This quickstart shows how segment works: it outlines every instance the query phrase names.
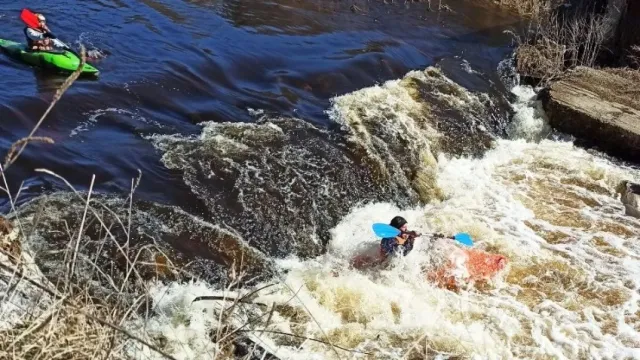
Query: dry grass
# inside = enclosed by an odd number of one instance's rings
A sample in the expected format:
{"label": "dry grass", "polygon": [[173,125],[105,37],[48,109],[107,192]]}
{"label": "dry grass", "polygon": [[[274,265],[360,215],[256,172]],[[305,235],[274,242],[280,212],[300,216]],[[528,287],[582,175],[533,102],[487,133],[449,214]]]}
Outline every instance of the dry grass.
{"label": "dry grass", "polygon": [[510,8],[515,10],[521,15],[536,18],[542,14],[546,13],[551,10],[552,2],[549,0],[495,0],[495,2],[504,7]]}
{"label": "dry grass", "polygon": [[588,7],[571,15],[564,14],[559,10],[557,1],[551,0],[501,0],[500,4],[517,9],[522,14],[529,15],[531,20],[527,29],[521,34],[515,34],[517,67],[519,73],[533,80],[540,85],[544,85],[563,76],[567,70],[580,66],[595,67],[599,56],[605,49],[607,42],[612,34],[611,22],[606,15],[593,14]]}
{"label": "dry grass", "polygon": [[631,47],[631,51],[628,55],[629,63],[635,68],[636,68],[640,69],[640,46],[635,45]]}

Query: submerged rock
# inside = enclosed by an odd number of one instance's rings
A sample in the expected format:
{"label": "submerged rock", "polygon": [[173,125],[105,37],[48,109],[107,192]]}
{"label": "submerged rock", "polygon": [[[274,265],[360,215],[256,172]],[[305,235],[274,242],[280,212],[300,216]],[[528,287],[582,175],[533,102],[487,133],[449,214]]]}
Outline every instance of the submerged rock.
{"label": "submerged rock", "polygon": [[640,97],[638,97],[640,86],[640,73],[621,70],[598,70],[581,67],[572,72],[564,79],[555,83],[548,89],[541,93],[544,108],[549,118],[550,125],[558,130],[576,136],[584,146],[594,146],[612,155],[628,160],[637,162],[640,158]]}
{"label": "submerged rock", "polygon": [[624,205],[625,209],[625,215],[632,216],[640,219],[640,184],[633,183],[626,181],[622,181],[616,190],[621,195],[621,201]]}
{"label": "submerged rock", "polygon": [[200,278],[210,281],[230,282],[244,280],[263,280],[274,273],[272,261],[258,250],[246,244],[242,238],[221,225],[212,224],[175,207],[140,201],[129,202],[128,198],[93,194],[88,208],[86,208],[86,194],[61,192],[36,198],[24,205],[11,217],[20,219],[26,238],[24,242],[33,250],[35,263],[51,279],[65,278],[70,254],[77,248],[75,276],[82,282],[111,286],[113,281],[134,272],[144,280],[184,280]]}
{"label": "submerged rock", "polygon": [[351,153],[341,137],[297,119],[265,117],[257,123],[204,123],[202,133],[199,137],[171,136],[152,136],[153,144],[163,152],[162,162],[169,168],[181,171],[185,183],[208,208],[207,217],[217,223],[224,223],[235,231],[253,247],[272,257],[300,256],[311,257],[319,255],[330,238],[330,229],[359,201],[393,201],[405,205],[413,204],[412,189],[373,179],[361,158]]}

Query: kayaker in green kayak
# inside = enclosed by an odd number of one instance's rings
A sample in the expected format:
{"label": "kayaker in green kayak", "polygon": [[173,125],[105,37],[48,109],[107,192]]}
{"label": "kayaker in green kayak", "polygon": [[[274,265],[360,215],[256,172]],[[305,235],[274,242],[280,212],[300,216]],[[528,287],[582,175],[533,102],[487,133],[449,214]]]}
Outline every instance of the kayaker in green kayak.
{"label": "kayaker in green kayak", "polygon": [[26,36],[27,40],[27,50],[32,51],[50,51],[54,50],[54,43],[49,34],[51,33],[46,23],[46,19],[44,15],[37,13],[35,15],[38,21],[37,27],[28,26],[24,28],[24,32]]}
{"label": "kayaker in green kayak", "polygon": [[[67,73],[76,71],[81,61],[81,56],[70,47],[53,35],[46,24],[46,20],[42,14],[37,14],[25,8],[21,13],[20,18],[27,26],[24,31],[27,40],[27,44],[17,42],[5,39],[0,39],[0,49],[9,56],[33,66],[49,70],[53,70]],[[82,68],[82,74],[93,75],[97,76],[100,71],[90,64],[85,62]]]}

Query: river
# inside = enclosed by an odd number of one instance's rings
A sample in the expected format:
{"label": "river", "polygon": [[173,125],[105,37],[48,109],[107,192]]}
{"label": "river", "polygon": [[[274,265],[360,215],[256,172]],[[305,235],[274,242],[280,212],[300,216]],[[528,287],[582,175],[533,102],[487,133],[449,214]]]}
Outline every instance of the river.
{"label": "river", "polygon": [[[263,333],[254,339],[281,359],[374,358],[424,358],[425,354],[448,354],[463,358],[620,359],[640,357],[640,249],[638,242],[640,222],[624,216],[614,190],[621,180],[640,180],[637,167],[573,146],[570,137],[550,131],[531,88],[519,84],[508,59],[513,38],[505,30],[519,29],[522,20],[494,6],[470,1],[445,1],[446,9],[424,3],[368,1],[207,1],[101,0],[77,2],[54,0],[45,3],[50,28],[66,42],[83,42],[98,59],[93,63],[102,71],[98,80],[78,80],[54,109],[37,135],[53,137],[55,145],[31,145],[7,173],[12,190],[24,182],[20,203],[38,195],[66,189],[64,182],[33,170],[45,167],[63,176],[77,189],[88,189],[92,174],[96,175],[95,191],[128,195],[133,177],[143,173],[136,199],[177,206],[205,220],[230,229],[283,271],[278,284],[259,296],[260,302],[278,304],[272,329],[323,340],[375,356],[336,351],[322,344]],[[489,285],[452,292],[426,282],[419,269],[434,258],[428,241],[417,242],[416,250],[387,269],[366,272],[352,269],[348,261],[364,249],[377,246],[369,224],[388,221],[400,213],[420,232],[470,232],[480,247],[509,257],[509,267]],[[210,304],[189,304],[193,297],[221,291],[218,283],[204,281],[191,284],[157,284],[153,294],[162,311],[146,327],[164,335],[178,358],[201,358],[214,351],[206,330],[211,323],[199,314]],[[46,75],[1,56],[0,61],[3,149],[29,132],[64,78]],[[2,6],[0,28],[6,39],[21,39],[20,6],[12,3]],[[170,321],[188,316],[189,322]]]}

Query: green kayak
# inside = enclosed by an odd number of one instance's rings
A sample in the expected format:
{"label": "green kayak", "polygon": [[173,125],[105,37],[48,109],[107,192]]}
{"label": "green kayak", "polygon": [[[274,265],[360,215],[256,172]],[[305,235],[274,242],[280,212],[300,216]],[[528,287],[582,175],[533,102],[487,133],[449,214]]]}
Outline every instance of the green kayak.
{"label": "green kayak", "polygon": [[[11,57],[22,61],[28,64],[48,69],[52,69],[67,72],[72,72],[76,70],[79,65],[80,61],[79,57],[72,52],[68,51],[60,52],[29,52],[25,51],[25,44],[23,44],[7,40],[0,39],[0,47],[5,53]],[[87,63],[84,64],[82,74],[86,74],[99,75],[99,70]]]}

